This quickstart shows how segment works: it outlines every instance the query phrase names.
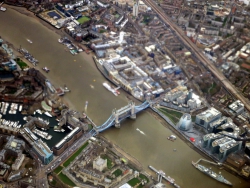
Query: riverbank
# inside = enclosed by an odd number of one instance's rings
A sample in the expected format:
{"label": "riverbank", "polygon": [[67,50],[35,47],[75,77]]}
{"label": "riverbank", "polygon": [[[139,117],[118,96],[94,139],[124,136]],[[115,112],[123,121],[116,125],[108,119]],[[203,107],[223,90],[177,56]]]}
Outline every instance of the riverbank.
{"label": "riverbank", "polygon": [[[172,126],[169,121],[169,123],[165,120],[163,116],[159,114],[152,108],[151,108],[150,112],[152,116],[153,116],[164,126],[169,129],[188,145],[188,146],[196,152],[198,153],[204,158],[208,160],[213,161],[216,163],[219,163],[218,159],[212,156],[201,148],[200,148],[189,140],[187,136],[186,136],[175,128],[174,126],[176,125],[172,124]],[[244,176],[238,171],[234,169],[234,168],[230,166],[225,162],[225,163],[223,166],[224,169],[230,173],[240,178],[242,178],[249,182],[250,182],[250,179],[248,179]]]}
{"label": "riverbank", "polygon": [[[23,15],[30,17],[34,20],[33,21],[41,24],[51,31],[52,31],[58,35],[58,39],[62,37],[66,36],[72,40],[71,36],[70,36],[65,32],[61,29],[61,30],[55,28],[51,25],[38,17],[33,13],[27,10],[26,8],[22,7],[14,6],[5,4],[8,9],[12,9]],[[39,66],[39,63],[35,68],[34,65],[24,58],[24,57],[19,51],[18,53],[18,48],[8,41],[10,41],[10,37],[9,39],[8,36],[5,36],[1,38],[12,46],[10,47],[14,50],[14,54],[18,57],[20,58],[20,56],[22,60],[30,66],[28,67],[33,67],[41,72],[47,77],[50,78],[49,74],[48,74],[43,71],[41,66]],[[93,55],[92,53],[87,54],[84,52],[80,52],[82,53],[77,54],[77,56],[81,56],[81,58],[85,61],[93,62],[93,64],[94,66]],[[67,96],[62,97],[64,104],[73,109],[76,109],[72,102],[68,99],[67,94],[65,95]],[[58,83],[54,81],[56,80],[51,80],[51,81],[55,86],[59,87],[61,85]],[[74,40],[73,43],[76,43]],[[68,50],[67,53],[70,53]],[[83,66],[79,66],[80,68]],[[67,50],[66,47],[65,50]],[[35,42],[37,41],[32,41]]]}
{"label": "riverbank", "polygon": [[[80,112],[84,110],[86,101],[88,101],[88,107],[85,113],[92,118],[98,126],[105,122],[115,108],[120,108],[128,104],[127,94],[121,90],[121,94],[116,97],[104,88],[102,84],[106,80],[98,70],[93,62],[85,59],[81,54],[74,56],[64,50],[64,46],[57,42],[59,35],[48,29],[32,18],[21,14],[16,11],[10,9],[4,13],[1,13],[0,22],[5,27],[0,27],[0,35],[5,37],[8,36],[10,42],[17,46],[21,45],[25,48],[40,61],[39,67],[48,66],[51,71],[46,76],[56,85],[62,85],[66,84],[72,92],[65,95],[74,105],[74,109]],[[191,187],[194,185],[204,188],[218,187],[222,188],[227,186],[220,185],[215,181],[205,176],[194,168],[189,161],[192,160],[197,161],[201,156],[180,139],[178,139],[174,142],[168,142],[167,137],[173,133],[152,116],[147,110],[137,114],[136,120],[127,119],[121,123],[121,129],[111,128],[100,134],[136,158],[142,164],[144,169],[147,169],[149,165],[162,170],[168,175],[174,178],[181,187]],[[249,188],[248,183],[222,170],[222,174],[233,183],[235,188]],[[27,38],[32,39],[33,45],[27,42]],[[175,147],[178,152],[173,152]],[[151,173],[155,177],[155,173]]]}

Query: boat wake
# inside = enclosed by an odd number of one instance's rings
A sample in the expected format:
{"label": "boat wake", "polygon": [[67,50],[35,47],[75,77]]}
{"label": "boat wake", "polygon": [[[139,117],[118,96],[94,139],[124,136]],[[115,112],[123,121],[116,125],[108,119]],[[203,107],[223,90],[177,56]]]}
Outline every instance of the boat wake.
{"label": "boat wake", "polygon": [[28,42],[32,44],[33,43],[30,39],[26,39]]}
{"label": "boat wake", "polygon": [[137,128],[136,130],[141,133],[141,134],[146,136],[146,134],[144,132]]}

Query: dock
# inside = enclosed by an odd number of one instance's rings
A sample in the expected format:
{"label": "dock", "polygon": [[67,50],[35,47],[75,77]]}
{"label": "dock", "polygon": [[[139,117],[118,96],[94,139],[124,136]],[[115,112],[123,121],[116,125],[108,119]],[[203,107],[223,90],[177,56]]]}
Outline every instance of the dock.
{"label": "dock", "polygon": [[224,164],[220,163],[216,163],[202,158],[201,158],[194,164],[197,164],[201,162],[202,161],[212,164],[217,166],[221,166]]}
{"label": "dock", "polygon": [[176,184],[174,179],[169,176],[165,176],[165,173],[162,174],[162,171],[160,171],[156,170],[153,166],[149,166],[149,170],[150,169],[155,172],[158,176],[158,180],[160,175],[161,176],[162,176],[163,179],[167,181],[172,185],[177,188],[180,188],[180,186]]}

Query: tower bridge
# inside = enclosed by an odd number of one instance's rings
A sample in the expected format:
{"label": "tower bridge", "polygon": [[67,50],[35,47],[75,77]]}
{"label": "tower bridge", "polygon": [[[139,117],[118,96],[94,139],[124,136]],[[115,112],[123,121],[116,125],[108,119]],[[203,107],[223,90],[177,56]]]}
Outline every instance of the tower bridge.
{"label": "tower bridge", "polygon": [[150,106],[150,103],[147,101],[137,106],[135,104],[133,101],[130,101],[128,105],[121,108],[117,110],[115,109],[113,110],[111,115],[107,120],[106,122],[99,126],[96,126],[92,131],[91,129],[91,134],[94,135],[107,129],[112,126],[114,126],[118,128],[120,128],[120,122],[125,119],[129,117],[132,119],[136,119],[136,114],[141,111],[145,109]]}

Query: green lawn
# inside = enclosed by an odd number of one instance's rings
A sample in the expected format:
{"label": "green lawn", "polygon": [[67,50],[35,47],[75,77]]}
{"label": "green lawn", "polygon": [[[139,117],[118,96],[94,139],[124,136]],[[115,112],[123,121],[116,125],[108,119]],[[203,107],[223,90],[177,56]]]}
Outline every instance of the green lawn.
{"label": "green lawn", "polygon": [[196,116],[191,116],[192,120],[192,122],[195,122]]}
{"label": "green lawn", "polygon": [[172,122],[176,124],[182,116],[183,114],[179,112],[168,109],[163,108],[159,108],[160,113],[161,112],[169,118]]}
{"label": "green lawn", "polygon": [[65,162],[63,164],[64,167],[67,167],[70,163],[71,162],[77,157],[88,144],[88,142],[87,142],[79,149]]}
{"label": "green lawn", "polygon": [[100,33],[104,33],[108,30],[103,29],[102,30],[101,28]]}
{"label": "green lawn", "polygon": [[140,175],[139,176],[141,180],[144,179],[147,181],[148,184],[149,180],[145,175],[140,173]]}
{"label": "green lawn", "polygon": [[77,20],[80,24],[82,24],[90,20],[90,18],[86,16],[84,16],[82,17]]}
{"label": "green lawn", "polygon": [[62,166],[58,166],[54,171],[57,175],[63,168]]}
{"label": "green lawn", "polygon": [[138,178],[134,178],[127,182],[129,185],[133,187],[139,183],[140,183],[140,180]]}
{"label": "green lawn", "polygon": [[108,156],[104,155],[102,155],[101,158],[103,159],[107,159],[107,165],[108,169],[111,169],[113,166],[113,164],[111,160]]}
{"label": "green lawn", "polygon": [[73,187],[74,186],[76,186],[67,176],[61,173],[58,175],[61,180],[66,184]]}
{"label": "green lawn", "polygon": [[19,58],[18,58],[16,59],[15,60],[22,70],[26,68],[27,67],[29,66]]}
{"label": "green lawn", "polygon": [[88,124],[88,130],[91,130],[93,128],[92,124]]}
{"label": "green lawn", "polygon": [[118,169],[112,173],[117,177],[121,175],[122,175],[122,171],[119,169]]}

